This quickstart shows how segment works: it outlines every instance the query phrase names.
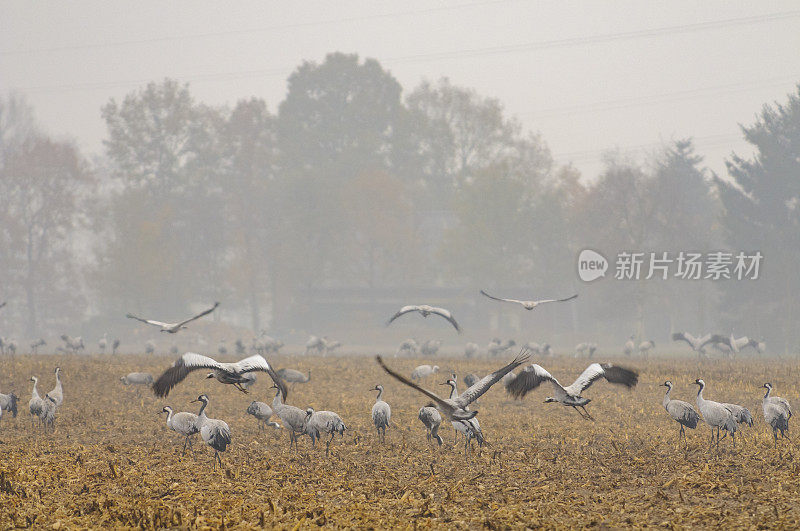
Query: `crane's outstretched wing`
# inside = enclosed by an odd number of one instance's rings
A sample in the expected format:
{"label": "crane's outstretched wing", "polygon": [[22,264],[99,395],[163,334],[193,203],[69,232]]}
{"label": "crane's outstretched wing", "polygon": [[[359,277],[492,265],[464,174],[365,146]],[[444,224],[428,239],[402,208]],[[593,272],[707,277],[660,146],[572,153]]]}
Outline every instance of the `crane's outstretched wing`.
{"label": "crane's outstretched wing", "polygon": [[376,356],[377,362],[387,373],[406,385],[421,392],[436,403],[438,408],[451,420],[468,420],[476,415],[478,411],[473,411],[469,412],[458,409],[437,395],[417,385],[398,373],[389,368],[383,361],[381,356]]}
{"label": "crane's outstretched wing", "polygon": [[699,348],[695,345],[700,343],[690,334],[681,332],[676,332],[671,335],[673,341],[683,341],[687,343],[692,349]]}
{"label": "crane's outstretched wing", "polygon": [[452,315],[449,311],[443,308],[433,308],[432,313],[443,317],[450,322],[459,333],[462,331],[460,327]]}
{"label": "crane's outstretched wing", "polygon": [[172,388],[183,380],[191,372],[198,369],[218,369],[222,368],[221,364],[212,358],[195,353],[187,352],[172,364],[173,365],[162,373],[153,385],[152,388],[156,396],[161,397],[166,397]]}
{"label": "crane's outstretched wing", "polygon": [[550,373],[538,364],[531,364],[524,368],[514,379],[505,383],[506,392],[515,398],[520,399],[524,397],[528,392],[538,387],[542,382],[547,381],[552,382],[557,394],[565,394],[564,389]]}
{"label": "crane's outstretched wing", "polygon": [[529,352],[527,348],[523,348],[513,360],[505,366],[479,380],[471,386],[463,393],[458,396],[455,401],[462,409],[466,409],[468,405],[477,399],[487,391],[493,385],[504,377],[508,373],[529,360]]}
{"label": "crane's outstretched wing", "polygon": [[215,302],[212,307],[196,315],[178,323],[177,322],[177,326],[182,326],[192,321],[200,318],[214,311],[220,304],[219,302]]}
{"label": "crane's outstretched wing", "polygon": [[520,304],[524,304],[524,301],[520,300],[505,298],[501,298],[493,296],[481,289],[480,292],[483,295],[493,300]]}
{"label": "crane's outstretched wing", "polygon": [[274,370],[267,360],[262,355],[253,355],[234,364],[235,369],[239,374],[243,374],[253,372],[264,372],[268,373],[275,384],[281,392],[285,401],[288,394],[288,390],[282,378]]}
{"label": "crane's outstretched wing", "polygon": [[403,307],[387,321],[386,326],[389,326],[394,320],[403,315],[410,312],[419,310],[419,306],[413,305],[409,305]]}
{"label": "crane's outstretched wing", "polygon": [[594,382],[602,377],[611,383],[624,385],[629,388],[634,387],[638,382],[638,374],[631,370],[609,364],[605,364],[593,363],[569,386],[564,389],[571,395],[578,396]]}
{"label": "crane's outstretched wing", "polygon": [[572,300],[578,297],[578,293],[574,295],[563,299],[552,299],[540,300],[536,301],[537,305],[540,304],[555,302],[565,302],[571,300]]}
{"label": "crane's outstretched wing", "polygon": [[149,320],[138,317],[129,313],[125,315],[128,318],[134,319],[147,324],[164,328],[169,326],[169,323],[162,322],[153,320]]}

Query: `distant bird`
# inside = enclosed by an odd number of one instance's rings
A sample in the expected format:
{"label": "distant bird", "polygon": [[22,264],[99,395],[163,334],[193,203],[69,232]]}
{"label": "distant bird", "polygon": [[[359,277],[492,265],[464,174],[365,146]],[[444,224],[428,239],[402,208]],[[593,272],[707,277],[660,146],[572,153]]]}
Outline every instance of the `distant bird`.
{"label": "distant bird", "polygon": [[750,339],[746,336],[735,338],[733,334],[727,337],[717,334],[715,334],[707,341],[724,354],[729,355],[738,353],[743,349],[747,347],[758,349],[759,342]]}
{"label": "distant bird", "polygon": [[253,339],[253,349],[260,354],[264,355],[272,352],[277,353],[279,349],[284,346],[283,342],[275,339],[267,335],[266,331],[262,331],[260,337]]}
{"label": "distant bird", "polygon": [[577,298],[578,294],[562,299],[552,299],[530,300],[522,300],[503,298],[496,297],[489,294],[483,290],[480,290],[480,293],[491,299],[499,301],[519,304],[527,310],[532,310],[538,306],[546,303],[561,302],[565,302]]}
{"label": "distant bird", "polygon": [[696,402],[704,421],[711,427],[712,439],[712,445],[714,445],[714,430],[716,427],[716,445],[718,448],[720,439],[719,434],[721,428],[726,431],[723,440],[729,432],[732,437],[735,449],[735,433],[737,429],[737,421],[732,411],[724,404],[704,399],[702,394],[705,387],[705,382],[701,379],[696,379],[695,382],[699,387]]}
{"label": "distant bird", "polygon": [[404,355],[411,356],[416,356],[419,351],[419,345],[415,339],[405,339],[400,345],[396,353],[396,356]]}
{"label": "distant bird", "polygon": [[704,336],[700,336],[696,337],[686,332],[677,332],[672,334],[672,341],[685,341],[692,349],[694,351],[698,353],[698,357],[705,354],[704,346],[710,342],[712,338],[712,334],[707,334]]}
{"label": "distant bird", "polygon": [[35,421],[35,419],[39,419],[42,411],[43,405],[43,400],[40,396],[37,390],[38,378],[33,375],[30,379],[33,383],[32,393],[32,397],[29,402],[29,409],[31,417],[32,425]]}
{"label": "distant bird", "polygon": [[305,345],[306,349],[304,355],[308,355],[312,350],[316,350],[318,355],[322,354],[325,349],[325,343],[323,338],[311,335]]}
{"label": "distant bird", "polygon": [[655,346],[655,342],[651,340],[647,340],[640,343],[638,347],[639,352],[643,357],[647,358],[650,352]]}
{"label": "distant bird", "polygon": [[38,348],[46,345],[46,343],[44,339],[41,338],[37,340],[32,342],[31,342],[30,346],[31,350],[31,354],[35,354],[34,355],[38,353]]}
{"label": "distant bird", "polygon": [[496,357],[516,345],[515,341],[511,339],[503,343],[499,339],[495,338],[488,344],[487,351],[490,356]]}
{"label": "distant bird", "polygon": [[272,386],[276,388],[276,394],[272,404],[272,408],[275,413],[281,420],[285,428],[288,429],[290,437],[290,450],[293,444],[297,451],[298,435],[305,434],[305,424],[307,416],[305,411],[294,406],[289,405],[282,403],[286,395],[285,386],[279,387],[277,383],[276,385]]}
{"label": "distant bird", "polygon": [[246,354],[246,350],[247,350],[241,338],[237,338],[235,342],[235,347],[237,356],[238,355],[242,355]]}
{"label": "distant bird", "polygon": [[179,352],[178,346],[173,344],[170,348],[169,352],[173,355],[177,355]]}
{"label": "distant bird", "polygon": [[182,453],[184,456],[188,447],[193,450],[192,445],[191,436],[199,432],[198,422],[198,416],[189,412],[185,412],[173,413],[171,406],[164,406],[161,413],[167,413],[166,424],[168,428],[185,437]]}
{"label": "distant bird", "polygon": [[252,379],[246,374],[259,371],[268,373],[276,384],[285,390],[285,386],[269,364],[262,356],[258,355],[251,356],[237,362],[219,362],[209,357],[194,353],[187,352],[174,362],[172,367],[168,368],[156,381],[153,385],[155,395],[162,398],[167,396],[171,388],[179,383],[188,376],[190,372],[200,369],[211,369],[213,375],[220,383],[233,385],[242,392],[247,392],[243,385]]}
{"label": "distant bird", "polygon": [[698,413],[691,404],[684,401],[670,399],[670,393],[673,387],[673,383],[669,380],[660,385],[667,387],[667,390],[663,400],[663,405],[668,414],[677,422],[680,424],[679,441],[681,436],[686,439],[684,427],[695,429],[700,418]]}
{"label": "distant bird", "polygon": [[418,380],[429,376],[438,372],[440,367],[437,365],[432,366],[427,364],[418,366],[412,371],[411,376],[411,380]]}
{"label": "distant bird", "polygon": [[389,319],[386,325],[390,325],[394,320],[403,315],[412,312],[419,312],[423,317],[427,317],[432,314],[438,315],[444,318],[451,323],[454,328],[460,333],[461,329],[452,314],[447,309],[425,305],[409,305],[403,307]]}
{"label": "distant bird", "polygon": [[771,383],[766,383],[762,386],[767,389],[766,393],[762,401],[763,412],[765,420],[773,429],[774,443],[777,448],[777,431],[780,430],[782,437],[789,438],[786,434],[789,428],[788,423],[793,414],[788,401],[782,398],[770,396],[773,387]]}
{"label": "distant bird", "polygon": [[391,410],[389,404],[382,399],[384,391],[383,386],[378,384],[370,390],[378,391],[376,399],[371,411],[372,420],[381,439],[381,442],[385,442],[385,434],[386,428],[390,426]]}
{"label": "distant bird", "polygon": [[181,330],[187,328],[185,325],[214,311],[219,306],[220,302],[215,302],[212,307],[182,321],[175,323],[167,323],[154,320],[144,319],[128,313],[126,317],[154,326],[160,327],[160,331],[174,334]]}
{"label": "distant bird", "polygon": [[56,405],[60,407],[63,403],[64,399],[62,384],[60,377],[60,367],[55,367],[54,371],[56,379],[56,383],[54,389],[49,392],[48,394],[54,401]]}
{"label": "distant bird", "polygon": [[18,398],[13,392],[8,394],[4,394],[0,393],[0,412],[7,411],[11,413],[13,418],[16,418],[18,413]]}
{"label": "distant bird", "polygon": [[277,370],[277,375],[281,377],[284,381],[293,384],[302,383],[306,383],[310,381],[311,377],[311,369],[308,369],[308,373],[304,374],[297,370],[285,368]]}
{"label": "distant bird", "polygon": [[623,353],[627,356],[633,355],[632,354],[635,348],[634,337],[636,336],[631,335],[628,340],[624,345],[623,349]]}
{"label": "distant bird", "polygon": [[587,358],[591,359],[597,349],[597,343],[584,342],[580,343],[575,347],[576,357],[579,355],[584,356],[584,354]]}
{"label": "distant bird", "polygon": [[[549,381],[552,385],[555,397],[546,397],[545,403],[558,402],[565,406],[573,407],[583,418],[594,420],[584,408],[592,399],[582,397],[581,393],[590,387],[592,383],[601,378],[605,378],[608,382],[623,385],[629,388],[634,387],[638,381],[638,374],[632,370],[610,364],[591,363],[571,385],[564,387],[547,371],[542,367],[536,364],[527,365],[517,376],[514,380],[506,384],[506,391],[515,398],[521,399],[530,391],[538,387],[542,382]],[[578,408],[582,408],[583,414]]]}
{"label": "distant bird", "polygon": [[4,302],[0,303],[0,309],[1,309],[7,305],[7,301],[2,301]]}
{"label": "distant bird", "polygon": [[[553,352],[551,347],[548,343],[544,343],[540,344],[535,342],[528,342],[525,346],[531,353],[540,354],[546,356],[552,356]],[[596,350],[596,344],[591,344],[595,346]]]}
{"label": "distant bird", "polygon": [[218,461],[221,467],[222,465],[221,459],[218,452],[224,452],[231,441],[231,432],[229,426],[222,420],[208,418],[204,412],[209,402],[207,395],[201,394],[193,403],[198,401],[202,403],[196,422],[196,426],[199,430],[200,436],[206,444],[215,450],[214,459],[214,470]]}
{"label": "distant bird", "polygon": [[[464,382],[467,387],[470,387],[479,381],[481,377],[473,373],[468,373],[464,378]],[[514,373],[510,373],[508,374],[512,374]]]}
{"label": "distant bird", "polygon": [[431,357],[436,355],[442,343],[442,340],[426,340],[422,345],[420,349],[421,354],[426,357]]}
{"label": "distant bird", "polygon": [[108,344],[107,338],[107,334],[105,332],[103,336],[98,342],[98,346],[101,354],[104,354]]}
{"label": "distant bird", "polygon": [[440,447],[443,443],[441,436],[437,434],[442,420],[441,415],[436,408],[434,403],[430,402],[427,406],[421,407],[418,413],[418,418],[426,428],[428,443],[434,438],[438,443]]}
{"label": "distant bird", "polygon": [[306,428],[306,434],[312,439],[312,446],[315,446],[317,440],[321,439],[321,433],[329,434],[330,438],[326,442],[326,456],[329,452],[331,443],[337,433],[342,437],[347,428],[339,415],[331,411],[316,411],[309,406],[306,410],[306,418],[305,422]]}
{"label": "distant bird", "polygon": [[5,349],[7,354],[13,356],[16,354],[18,347],[17,341],[12,339],[10,340],[6,340],[5,343]]}
{"label": "distant bird", "polygon": [[469,359],[474,357],[478,355],[479,351],[479,344],[472,342],[470,342],[465,345],[465,357]]}
{"label": "distant bird", "polygon": [[120,340],[117,338],[115,338],[112,344],[112,354],[115,356],[120,345]]}
{"label": "distant bird", "polygon": [[267,425],[277,429],[282,428],[279,424],[270,420],[273,414],[272,408],[266,403],[258,401],[253,401],[247,408],[246,412],[256,418],[258,423],[259,429],[263,430]]}
{"label": "distant bird", "polygon": [[72,351],[73,354],[75,354],[79,351],[86,349],[81,336],[74,338],[66,334],[63,334],[59,337],[65,342],[66,349]]}
{"label": "distant bird", "polygon": [[437,404],[437,409],[451,421],[456,420],[467,420],[473,418],[478,411],[468,411],[468,406],[482,395],[506,374],[527,361],[528,357],[527,351],[523,350],[510,363],[486,376],[469,388],[456,399],[443,399],[432,392],[423,388],[386,366],[381,357],[377,355],[376,360],[385,371],[396,379],[424,394]]}
{"label": "distant bird", "polygon": [[226,344],[225,339],[221,339],[218,345],[218,354],[219,354],[223,356],[227,355],[228,351]]}
{"label": "distant bird", "polygon": [[145,344],[145,353],[148,355],[153,355],[155,352],[156,347],[155,343],[151,340],[148,340]]}
{"label": "distant bird", "polygon": [[126,375],[121,377],[120,380],[123,385],[141,385],[152,386],[154,380],[153,376],[149,373],[143,372],[131,372]]}
{"label": "distant bird", "polygon": [[341,341],[331,340],[326,337],[322,337],[324,347],[323,356],[326,356],[331,353],[338,348],[342,346]]}

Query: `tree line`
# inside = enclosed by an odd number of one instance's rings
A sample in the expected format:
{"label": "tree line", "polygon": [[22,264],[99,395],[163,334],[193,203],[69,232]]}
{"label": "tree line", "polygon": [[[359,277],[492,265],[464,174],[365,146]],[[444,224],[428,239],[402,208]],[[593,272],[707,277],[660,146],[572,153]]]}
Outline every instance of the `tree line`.
{"label": "tree line", "polygon": [[[176,316],[208,301],[223,300],[230,319],[254,330],[300,328],[318,290],[355,287],[367,293],[412,291],[422,286],[462,289],[524,290],[532,297],[582,293],[567,323],[546,323],[552,329],[590,337],[665,336],[667,329],[737,331],[767,338],[781,349],[797,347],[795,288],[800,287],[798,247],[800,206],[800,87],[784,102],[764,106],[753,124],[740,127],[755,151],[754,157],[729,156],[725,177],[707,171],[690,138],[667,144],[646,161],[609,152],[601,175],[581,176],[573,166],[555,164],[544,138],[528,132],[494,99],[444,80],[423,83],[407,92],[378,61],[335,52],[320,62],[305,61],[288,77],[286,98],[271,112],[263,98],[242,99],[231,106],[210,106],[195,100],[189,85],[172,79],[153,82],[101,107],[107,129],[103,156],[90,160],[70,142],[51,137],[37,126],[31,109],[19,95],[0,98],[0,298],[12,302],[0,317],[1,326],[31,338],[80,326],[97,332],[113,325],[126,311]],[[764,258],[759,280],[616,280],[610,277],[588,284],[578,281],[575,258],[584,247],[600,251],[611,261],[618,251],[760,251]]]}

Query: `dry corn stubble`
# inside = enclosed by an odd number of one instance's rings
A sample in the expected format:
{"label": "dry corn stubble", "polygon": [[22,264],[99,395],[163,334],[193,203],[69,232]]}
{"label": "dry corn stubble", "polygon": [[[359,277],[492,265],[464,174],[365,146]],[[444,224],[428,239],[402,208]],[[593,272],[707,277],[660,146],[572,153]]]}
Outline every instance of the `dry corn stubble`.
{"label": "dry corn stubble", "polygon": [[[337,438],[327,459],[324,444],[311,449],[309,438],[301,439],[299,452],[289,452],[287,431],[258,431],[255,419],[244,413],[251,400],[272,401],[267,375],[261,375],[248,396],[195,372],[162,401],[141,387],[123,386],[117,378],[136,369],[158,374],[172,361],[168,358],[20,356],[2,361],[0,390],[20,395],[20,414],[15,420],[7,413],[0,422],[0,526],[70,527],[83,526],[176,527],[303,527],[332,526],[533,527],[621,526],[625,525],[789,527],[800,526],[800,484],[795,438],[773,447],[771,431],[761,418],[762,383],[771,381],[777,394],[797,403],[797,364],[768,361],[619,361],[640,370],[640,385],[631,391],[599,381],[586,394],[595,422],[585,421],[569,408],[542,402],[550,390],[546,385],[519,402],[508,399],[498,383],[475,407],[489,445],[465,459],[461,440],[454,446],[455,433],[446,421],[439,432],[446,442],[442,449],[428,443],[416,412],[426,401],[423,396],[393,381],[370,358],[273,358],[274,365],[313,370],[312,382],[294,387],[287,403],[337,411],[349,427],[344,439]],[[754,427],[740,430],[735,451],[727,438],[717,450],[709,449],[709,426],[687,431],[688,444],[678,444],[678,427],[661,407],[664,379],[676,383],[672,396],[694,403],[696,377],[706,379],[706,398],[746,405],[757,419]],[[211,470],[212,451],[196,439],[193,452],[181,458],[182,437],[168,430],[159,411],[167,403],[177,411],[197,411],[191,400],[204,391],[211,397],[208,415],[225,420],[232,429],[233,444],[223,456],[224,469]],[[40,391],[52,389],[56,364],[62,367],[66,403],[58,410],[55,434],[43,434],[31,425],[27,408],[31,374],[40,377]],[[379,444],[370,420],[374,384],[383,383],[394,414],[385,445]],[[485,374],[504,360],[438,360],[443,371],[423,383],[436,392],[449,372]],[[584,360],[556,359],[543,363],[557,377],[569,383],[587,365]],[[407,373],[422,360],[391,360],[391,365]]]}

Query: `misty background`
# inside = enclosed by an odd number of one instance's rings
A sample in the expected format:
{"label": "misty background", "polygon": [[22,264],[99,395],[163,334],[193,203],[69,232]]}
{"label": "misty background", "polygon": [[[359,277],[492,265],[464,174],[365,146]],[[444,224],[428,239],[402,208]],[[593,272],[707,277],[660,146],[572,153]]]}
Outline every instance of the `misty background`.
{"label": "misty background", "polygon": [[[23,343],[45,336],[52,350],[59,334],[82,335],[90,350],[104,333],[140,350],[146,339],[156,338],[163,352],[174,339],[194,349],[203,335],[210,351],[219,340],[249,339],[262,330],[289,343],[302,343],[311,333],[361,345],[395,345],[405,337],[436,338],[453,348],[497,336],[548,342],[568,353],[577,342],[592,341],[615,353],[630,335],[656,340],[656,352],[689,350],[667,340],[672,331],[732,333],[765,340],[772,353],[796,353],[800,251],[800,14],[791,3],[729,4],[650,6],[584,6],[581,14],[524,1],[423,4],[327,7],[311,4],[270,14],[256,8],[217,13],[208,4],[175,4],[164,12],[147,3],[139,13],[114,18],[114,5],[59,6],[11,2],[0,7],[0,297],[0,335]],[[760,251],[764,257],[758,280],[579,281],[576,256],[584,248],[597,249],[613,262],[618,251]],[[127,312],[174,322],[219,299],[223,304],[211,320],[196,322],[183,337],[167,339],[124,317]],[[403,304],[426,303],[450,308],[466,332],[459,337],[444,320],[407,315],[385,329],[384,322]],[[516,298],[564,297],[579,292],[578,300],[528,311],[481,298],[478,289]]]}

